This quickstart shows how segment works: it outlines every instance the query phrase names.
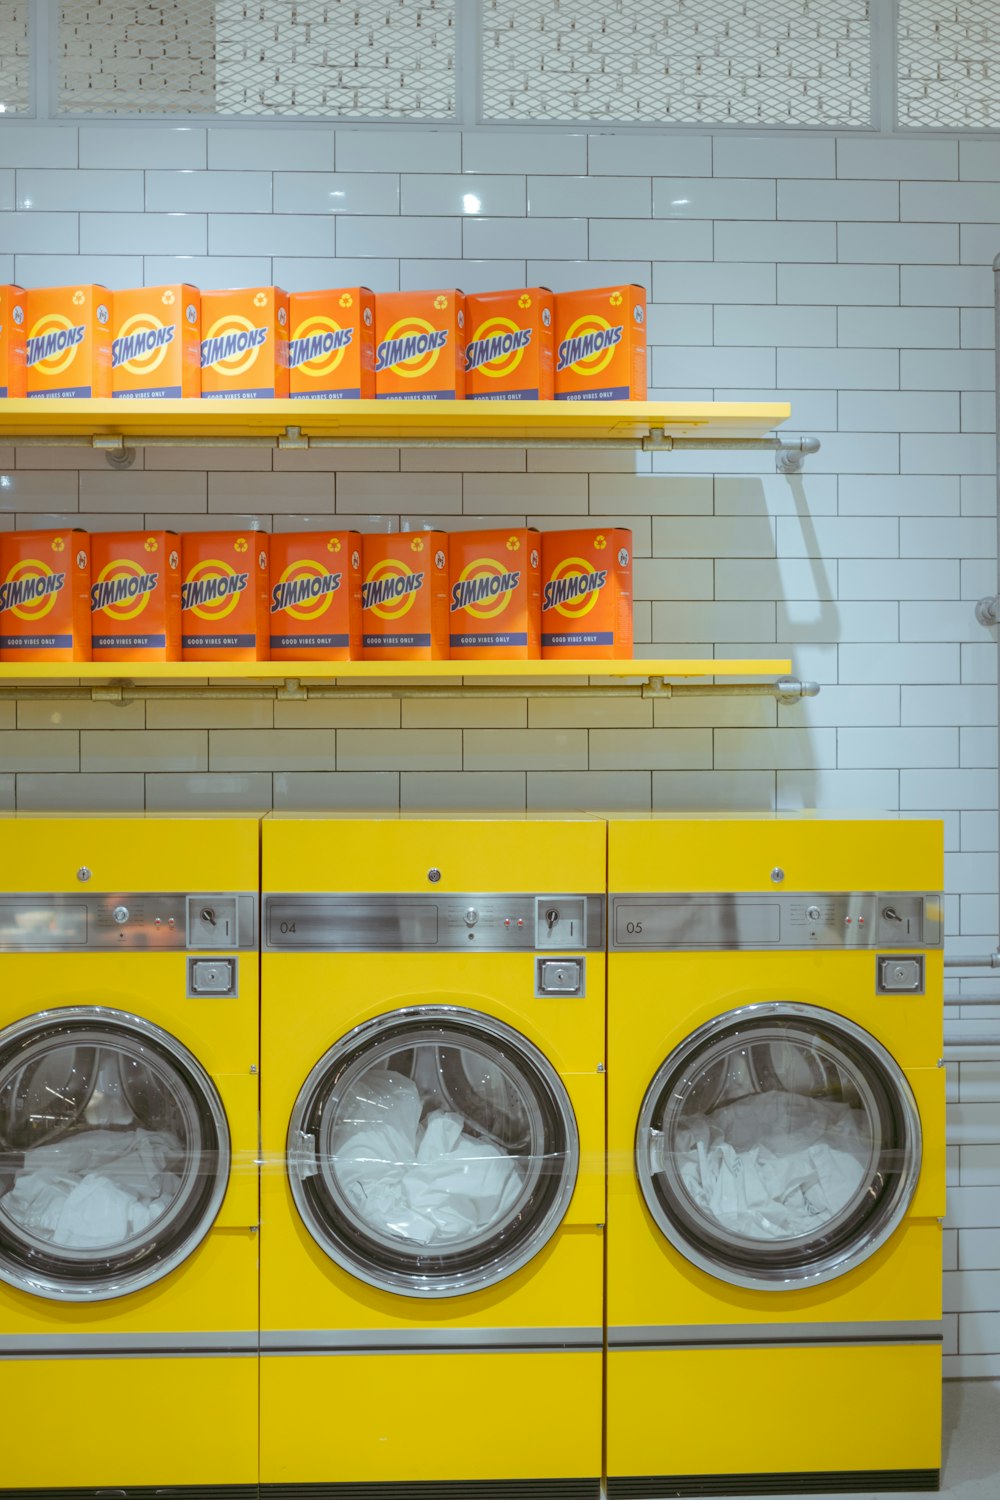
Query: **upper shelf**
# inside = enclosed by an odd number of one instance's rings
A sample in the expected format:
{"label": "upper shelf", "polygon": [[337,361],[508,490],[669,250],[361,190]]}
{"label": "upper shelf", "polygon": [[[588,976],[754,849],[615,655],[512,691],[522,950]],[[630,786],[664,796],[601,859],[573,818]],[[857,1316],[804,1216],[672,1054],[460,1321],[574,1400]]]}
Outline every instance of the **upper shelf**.
{"label": "upper shelf", "polygon": [[523,401],[197,400],[0,399],[0,442],[82,439],[99,447],[211,441],[263,443],[294,447],[308,444],[450,442],[529,444],[533,442],[670,446],[669,439],[696,439],[725,447],[727,443],[761,439],[791,416],[788,403]]}

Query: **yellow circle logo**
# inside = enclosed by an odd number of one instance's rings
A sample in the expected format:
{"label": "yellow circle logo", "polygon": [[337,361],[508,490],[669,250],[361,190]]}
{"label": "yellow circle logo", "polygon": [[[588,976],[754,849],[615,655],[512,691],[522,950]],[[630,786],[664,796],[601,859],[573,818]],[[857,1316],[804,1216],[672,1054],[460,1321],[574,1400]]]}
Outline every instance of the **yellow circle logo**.
{"label": "yellow circle logo", "polygon": [[[56,572],[45,562],[35,559],[24,559],[12,566],[1,591],[0,607],[9,608],[16,617],[29,623],[41,620],[52,610],[65,579],[65,574]],[[17,602],[8,604],[10,598]]]}
{"label": "yellow circle logo", "polygon": [[[207,365],[228,378],[237,378],[250,369],[256,360],[265,340],[257,338],[261,330],[257,330],[251,320],[239,314],[227,313],[217,320],[203,337],[203,349],[208,348]],[[203,366],[207,363],[203,357]]]}
{"label": "yellow circle logo", "polygon": [[182,607],[188,609],[201,619],[211,622],[217,622],[228,616],[236,607],[245,583],[246,575],[240,574],[230,565],[222,560],[210,559],[196,564],[187,575],[182,588]]}
{"label": "yellow circle logo", "polygon": [[289,345],[289,360],[291,367],[311,378],[321,378],[330,374],[338,368],[352,339],[353,330],[342,328],[334,319],[316,314],[308,317],[294,330]]}
{"label": "yellow circle logo", "polygon": [[[597,375],[606,368],[613,358],[616,345],[609,340],[605,348],[600,341],[595,352],[590,356],[576,360],[570,367],[589,377]],[[566,334],[564,343],[593,333],[608,334],[613,326],[598,314],[589,313],[582,316],[571,325]]]}
{"label": "yellow circle logo", "polygon": [[125,321],[113,342],[112,355],[113,367],[123,369],[137,375],[149,375],[158,368],[165,358],[173,337],[173,327],[162,323],[153,315],[146,313],[137,313]]}
{"label": "yellow circle logo", "polygon": [[[561,614],[570,619],[576,620],[588,614],[596,604],[601,590],[590,580],[595,580],[600,574],[583,558],[568,558],[563,560],[553,572],[550,583],[545,585],[547,594],[553,585],[558,586],[560,580],[581,579],[587,585],[575,597],[567,598],[551,606]],[[557,596],[561,592],[558,588],[554,591]]]}
{"label": "yellow circle logo", "polygon": [[400,376],[406,379],[417,379],[428,373],[437,362],[441,349],[436,337],[438,331],[426,320],[412,315],[399,320],[388,330],[383,344],[392,346],[410,339],[420,341],[424,339],[428,341],[422,350],[418,350],[407,358],[392,358],[388,365]]}
{"label": "yellow circle logo", "polygon": [[423,575],[415,571],[399,560],[390,558],[373,565],[363,585],[363,606],[382,620],[397,621],[407,614],[413,605],[415,596],[423,579]]}
{"label": "yellow circle logo", "polygon": [[[467,368],[473,368],[489,378],[499,379],[511,374],[523,360],[526,345],[517,337],[523,332],[513,320],[495,314],[483,322],[476,330],[467,350]],[[478,347],[496,340],[498,353],[491,359],[480,360]]]}
{"label": "yellow circle logo", "polygon": [[[282,609],[289,615],[300,621],[314,621],[329,609],[334,597],[335,590],[331,586],[335,575],[328,574],[324,568],[312,560],[302,559],[290,563],[282,573],[278,583],[272,590],[272,611]],[[296,603],[285,602],[288,598],[296,598]],[[312,587],[305,586],[315,579]],[[297,583],[299,588],[289,587]]]}
{"label": "yellow circle logo", "polygon": [[80,346],[70,338],[61,349],[56,348],[52,353],[45,357],[34,361],[30,361],[31,342],[36,339],[44,340],[48,337],[70,333],[75,326],[70,318],[58,313],[47,313],[38,319],[28,334],[29,362],[33,363],[35,369],[47,376],[55,376],[61,374],[71,365]]}
{"label": "yellow circle logo", "polygon": [[[91,589],[93,610],[101,610],[113,620],[122,621],[133,619],[143,612],[149,600],[151,588],[155,585],[156,575],[148,575],[139,564],[130,559],[118,559],[108,563],[101,571]],[[135,580],[131,592],[128,587],[128,580]],[[119,580],[123,580],[118,589],[112,586]]]}

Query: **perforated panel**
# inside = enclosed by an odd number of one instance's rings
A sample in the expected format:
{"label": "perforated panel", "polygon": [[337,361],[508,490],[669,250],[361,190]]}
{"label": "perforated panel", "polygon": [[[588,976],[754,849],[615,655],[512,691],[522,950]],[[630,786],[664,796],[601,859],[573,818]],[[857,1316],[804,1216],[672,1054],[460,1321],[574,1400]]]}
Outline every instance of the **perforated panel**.
{"label": "perforated panel", "polygon": [[1000,8],[995,0],[900,0],[898,23],[898,124],[905,127],[973,128],[1000,128]]}
{"label": "perforated panel", "polygon": [[639,0],[485,0],[483,12],[484,119],[497,121],[542,120],[867,126],[870,115],[868,0],[670,0],[652,7]]}
{"label": "perforated panel", "polygon": [[30,72],[28,18],[28,3],[0,3],[0,113],[24,112],[30,105]]}
{"label": "perforated panel", "polygon": [[246,3],[242,0],[183,0],[161,5],[128,5],[115,0],[75,0],[60,7],[60,110],[65,113],[191,114],[363,118],[448,118],[454,115],[454,0],[314,0],[310,3]]}

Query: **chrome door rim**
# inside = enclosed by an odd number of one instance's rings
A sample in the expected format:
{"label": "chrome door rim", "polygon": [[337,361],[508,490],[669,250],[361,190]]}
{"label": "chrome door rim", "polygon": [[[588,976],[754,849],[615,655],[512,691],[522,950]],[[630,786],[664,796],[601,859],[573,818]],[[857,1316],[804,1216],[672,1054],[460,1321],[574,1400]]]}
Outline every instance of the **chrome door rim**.
{"label": "chrome door rim", "polygon": [[[876,1038],[846,1017],[820,1007],[790,1002],[766,1002],[739,1007],[719,1015],[691,1033],[664,1060],[649,1083],[637,1118],[634,1154],[637,1177],[646,1206],[664,1237],[688,1260],[717,1279],[741,1287],[772,1291],[791,1290],[835,1280],[869,1258],[897,1231],[912,1202],[921,1170],[922,1142],[920,1116],[911,1087],[900,1065]],[[900,1129],[900,1170],[873,1207],[857,1237],[838,1239],[828,1253],[788,1265],[768,1264],[767,1241],[759,1241],[758,1265],[752,1265],[752,1244],[744,1256],[726,1255],[720,1233],[714,1244],[710,1235],[697,1236],[683,1201],[665,1194],[654,1179],[665,1174],[653,1172],[648,1145],[662,1098],[681,1082],[686,1068],[725,1036],[743,1031],[747,1046],[766,1039],[766,1030],[783,1022],[806,1031],[811,1027],[830,1038],[830,1046],[842,1045],[869,1066],[892,1103]],[[831,1233],[842,1232],[857,1214],[845,1209],[828,1222]],[[871,1173],[868,1181],[877,1181],[883,1174]],[[871,1098],[870,1081],[863,1075]],[[792,1237],[782,1243],[794,1245]]]}
{"label": "chrome door rim", "polygon": [[[323,1253],[352,1276],[370,1286],[414,1298],[429,1299],[465,1295],[503,1281],[539,1254],[559,1228],[575,1189],[579,1166],[579,1135],[572,1104],[563,1081],[545,1054],[523,1035],[497,1018],[461,1005],[425,1005],[398,1007],[353,1028],[329,1048],[310,1070],[297,1095],[288,1126],[288,1173],[293,1200],[304,1225]],[[406,1258],[398,1245],[394,1264],[379,1264],[377,1256],[385,1247],[374,1234],[359,1229],[356,1216],[349,1217],[328,1187],[322,1168],[314,1172],[303,1171],[303,1143],[313,1138],[308,1128],[314,1110],[335,1101],[335,1085],[327,1088],[332,1075],[347,1082],[362,1072],[362,1060],[376,1044],[386,1044],[386,1055],[432,1042],[445,1047],[461,1043],[466,1036],[516,1063],[540,1095],[544,1092],[550,1116],[562,1134],[561,1167],[554,1184],[544,1188],[535,1218],[520,1235],[511,1234],[495,1256],[475,1261],[475,1255],[498,1237],[494,1227],[461,1245],[465,1262],[447,1267],[447,1254],[431,1257],[445,1263],[434,1269],[406,1268]],[[530,1213],[535,1187],[548,1174],[536,1172],[535,1181],[525,1186],[517,1198],[521,1216]],[[321,1193],[311,1184],[324,1183]]]}
{"label": "chrome door rim", "polygon": [[[102,1006],[74,1006],[38,1012],[0,1030],[0,1066],[12,1047],[24,1049],[37,1045],[40,1055],[45,1045],[73,1046],[78,1034],[99,1038],[98,1045],[113,1047],[116,1041],[127,1040],[149,1049],[160,1064],[180,1075],[216,1137],[210,1148],[216,1167],[209,1187],[196,1211],[192,1224],[171,1247],[155,1257],[150,1254],[163,1231],[175,1226],[199,1176],[197,1161],[189,1163],[185,1175],[186,1193],[179,1194],[166,1215],[128,1244],[128,1254],[115,1257],[110,1248],[54,1255],[51,1247],[3,1214],[0,1197],[0,1230],[13,1223],[17,1230],[0,1233],[0,1281],[30,1294],[56,1301],[93,1303],[128,1296],[163,1279],[190,1257],[212,1228],[228,1188],[232,1154],[228,1121],[216,1085],[196,1057],[175,1036],[139,1015]],[[65,1274],[24,1263],[11,1250],[11,1242],[28,1246],[42,1259],[62,1262]],[[89,1282],[74,1277],[73,1268],[102,1265]],[[136,1262],[134,1252],[146,1247],[146,1257]]]}

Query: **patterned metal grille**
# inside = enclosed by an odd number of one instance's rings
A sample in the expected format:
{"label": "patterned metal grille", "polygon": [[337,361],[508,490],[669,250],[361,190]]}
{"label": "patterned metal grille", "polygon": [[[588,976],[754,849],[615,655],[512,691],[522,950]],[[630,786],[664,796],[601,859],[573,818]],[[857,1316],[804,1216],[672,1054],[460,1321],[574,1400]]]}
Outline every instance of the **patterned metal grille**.
{"label": "patterned metal grille", "polygon": [[898,53],[898,125],[905,127],[1000,129],[1000,7],[995,0],[900,0],[897,31]]}
{"label": "patterned metal grille", "polygon": [[214,112],[215,84],[214,43],[215,32],[214,5],[205,3],[123,4],[116,0],[73,0],[60,6],[59,37],[59,111],[77,114],[181,114]]}
{"label": "patterned metal grille", "polygon": [[355,0],[333,0],[329,3],[216,3],[216,111],[234,115],[288,114],[327,117],[369,117],[446,118],[454,114],[454,0],[395,0],[378,4]]}
{"label": "patterned metal grille", "polygon": [[483,115],[490,121],[547,120],[843,126],[866,126],[870,119],[869,0],[669,0],[653,7],[640,0],[483,0]]}
{"label": "patterned metal grille", "polygon": [[30,101],[30,71],[28,17],[28,3],[0,3],[0,113],[23,112],[28,109]]}
{"label": "patterned metal grille", "polygon": [[314,0],[310,3],[246,3],[242,0],[179,0],[166,4],[124,4],[116,0],[73,0],[60,6],[60,111],[70,113],[389,118],[447,118],[454,115],[454,0]]}

